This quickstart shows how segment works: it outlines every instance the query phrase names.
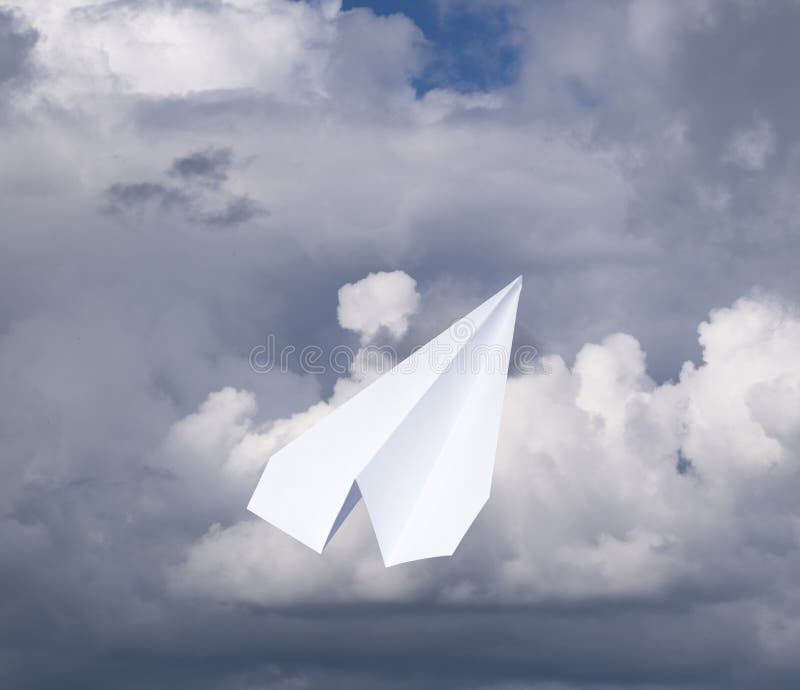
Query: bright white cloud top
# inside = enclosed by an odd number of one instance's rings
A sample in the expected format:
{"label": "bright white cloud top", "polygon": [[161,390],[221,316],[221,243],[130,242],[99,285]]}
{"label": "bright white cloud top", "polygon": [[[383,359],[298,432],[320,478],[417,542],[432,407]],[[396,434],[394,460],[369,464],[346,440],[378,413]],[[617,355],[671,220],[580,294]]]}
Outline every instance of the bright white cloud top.
{"label": "bright white cloud top", "polygon": [[408,317],[418,309],[420,299],[416,289],[416,281],[402,271],[370,273],[367,277],[355,283],[348,283],[339,289],[339,303],[337,314],[340,325],[344,328],[359,332],[363,343],[373,339],[381,327],[386,328],[394,338],[401,338],[408,329]]}
{"label": "bright white cloud top", "polygon": [[320,554],[359,499],[363,496],[386,566],[432,557],[452,555],[489,496],[516,315],[522,281],[518,278],[270,458],[247,508]]}

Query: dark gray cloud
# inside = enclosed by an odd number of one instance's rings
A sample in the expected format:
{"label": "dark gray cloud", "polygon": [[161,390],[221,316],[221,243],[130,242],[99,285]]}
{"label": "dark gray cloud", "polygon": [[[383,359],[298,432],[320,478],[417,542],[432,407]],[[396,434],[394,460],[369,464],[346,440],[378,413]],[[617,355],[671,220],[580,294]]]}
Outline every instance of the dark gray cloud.
{"label": "dark gray cloud", "polygon": [[[747,668],[758,667],[759,659],[753,655],[753,632],[735,611],[649,609],[637,610],[615,605],[608,610],[561,611],[544,609],[478,610],[400,608],[320,609],[280,611],[161,610],[154,620],[159,626],[158,641],[114,632],[112,623],[92,632],[98,643],[105,638],[103,658],[80,656],[89,641],[82,635],[76,640],[53,640],[63,657],[48,656],[69,687],[84,683],[120,688],[142,685],[161,689],[184,683],[200,688],[277,688],[297,686],[317,690],[330,688],[411,687],[432,690],[437,688],[596,687],[612,688],[725,687],[740,680],[744,686],[792,687],[778,674],[748,676]],[[30,657],[11,655],[13,666],[33,682],[22,687],[48,687],[48,673],[32,665]]]}
{"label": "dark gray cloud", "polygon": [[[796,486],[791,472],[752,482],[753,490],[709,506],[679,535],[693,569],[670,571],[664,586],[647,587],[647,570],[613,593],[543,594],[535,601],[492,586],[517,576],[522,587],[548,575],[565,580],[554,554],[517,573],[494,523],[505,504],[497,493],[454,560],[407,570],[362,574],[355,592],[406,577],[424,582],[414,596],[343,597],[338,603],[239,604],[239,598],[178,591],[171,578],[206,535],[244,523],[250,479],[231,480],[219,467],[231,431],[306,410],[333,380],[251,371],[247,354],[273,332],[281,345],[356,343],[336,322],[336,289],[373,271],[402,269],[417,279],[423,304],[401,346],[411,348],[519,273],[525,275],[518,336],[570,361],[581,345],[622,329],[641,340],[654,379],[677,378],[681,361],[701,358],[695,330],[706,314],[759,286],[797,302],[799,99],[794,88],[799,12],[792,3],[708,3],[710,14],[695,14],[691,3],[508,3],[516,56],[512,82],[489,94],[429,93],[420,101],[413,85],[426,71],[424,40],[410,19],[361,11],[326,19],[329,3],[288,3],[273,17],[211,3],[113,2],[65,15],[31,6],[26,16],[0,9],[0,82],[13,85],[41,59],[43,83],[33,82],[30,102],[10,104],[0,165],[3,242],[0,263],[0,482],[0,685],[15,688],[91,687],[306,688],[792,688],[798,684]],[[524,500],[543,505],[572,503],[568,517],[520,524],[519,542],[580,534],[591,548],[639,518],[617,494],[598,500],[588,480]],[[215,426],[202,417],[191,454],[169,457],[169,435],[213,393],[227,386],[251,392],[259,408]],[[298,569],[287,586],[278,562],[259,579],[265,592],[313,581],[343,582],[330,556]],[[792,448],[791,384],[749,400],[753,416],[775,402],[772,438]],[[680,445],[663,454],[682,491],[716,480],[699,457]],[[456,585],[496,603],[447,603],[441,593]],[[551,461],[532,450],[513,466],[522,477]],[[212,576],[248,563],[232,548]],[[628,441],[650,457],[650,428]],[[690,517],[703,494],[678,493]],[[545,437],[539,411],[528,422],[533,439]],[[585,444],[578,449],[596,460],[616,453]],[[625,491],[636,499],[649,486],[644,480]],[[164,13],[160,24],[140,20],[148,12]],[[711,527],[715,540],[686,538]],[[715,383],[742,380],[735,368]],[[441,16],[459,21],[453,2]],[[585,442],[571,422],[564,434]]]}
{"label": "dark gray cloud", "polygon": [[27,73],[30,68],[30,60],[31,52],[39,37],[38,32],[24,23],[14,8],[0,6],[0,85],[19,78]]}
{"label": "dark gray cloud", "polygon": [[189,196],[179,189],[167,187],[161,184],[149,182],[140,182],[138,183],[116,183],[110,186],[106,193],[109,210],[116,212],[125,211],[149,206],[154,204],[166,211],[173,210],[180,207],[186,207],[189,202]]}
{"label": "dark gray cloud", "polygon": [[252,219],[265,214],[266,212],[261,206],[248,197],[237,197],[226,204],[224,208],[220,210],[207,213],[201,216],[203,222],[209,225],[223,227],[231,226],[246,222]]}
{"label": "dark gray cloud", "polygon": [[[156,182],[114,183],[105,190],[105,210],[111,214],[122,215],[131,213],[138,214],[155,209],[164,212],[179,212],[191,223],[221,228],[233,227],[268,214],[267,210],[248,196],[228,194],[222,187],[227,178],[227,171],[231,164],[232,154],[230,149],[212,149],[176,158],[167,172],[168,176],[179,179],[178,185],[168,185]],[[210,196],[201,186],[207,185],[219,193]],[[202,183],[200,188],[195,187],[196,182]]]}
{"label": "dark gray cloud", "polygon": [[189,181],[199,181],[217,186],[225,181],[227,177],[227,172],[232,160],[230,148],[194,152],[186,156],[180,157],[174,161],[169,169],[168,174]]}

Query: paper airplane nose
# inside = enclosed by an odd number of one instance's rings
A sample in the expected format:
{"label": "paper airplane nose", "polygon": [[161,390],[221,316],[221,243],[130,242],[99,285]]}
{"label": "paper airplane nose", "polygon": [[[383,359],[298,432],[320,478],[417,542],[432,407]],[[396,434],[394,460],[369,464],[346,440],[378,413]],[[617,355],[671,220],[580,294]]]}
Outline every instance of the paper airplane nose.
{"label": "paper airplane nose", "polygon": [[489,496],[515,322],[522,281],[521,276],[349,400],[270,458],[247,508],[320,554],[359,499],[364,499],[386,566],[432,557],[452,555]]}

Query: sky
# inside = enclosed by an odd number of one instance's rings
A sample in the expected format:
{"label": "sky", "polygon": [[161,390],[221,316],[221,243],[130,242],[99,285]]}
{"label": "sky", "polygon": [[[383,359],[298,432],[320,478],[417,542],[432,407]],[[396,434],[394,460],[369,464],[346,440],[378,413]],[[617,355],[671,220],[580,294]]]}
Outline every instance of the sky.
{"label": "sky", "polygon": [[[12,688],[315,690],[394,688],[493,690],[796,688],[800,680],[800,275],[800,104],[795,75],[800,59],[800,4],[789,0],[456,1],[216,0],[0,0],[0,606],[0,686]],[[320,557],[246,511],[246,503],[269,456],[375,378],[366,351],[376,344],[409,353],[519,275],[524,279],[514,343],[535,347],[536,365],[509,377],[491,497],[454,556],[385,568],[363,505],[358,505]],[[297,355],[307,346],[356,352],[352,368],[309,371]],[[259,366],[270,342],[287,355],[285,366]]]}

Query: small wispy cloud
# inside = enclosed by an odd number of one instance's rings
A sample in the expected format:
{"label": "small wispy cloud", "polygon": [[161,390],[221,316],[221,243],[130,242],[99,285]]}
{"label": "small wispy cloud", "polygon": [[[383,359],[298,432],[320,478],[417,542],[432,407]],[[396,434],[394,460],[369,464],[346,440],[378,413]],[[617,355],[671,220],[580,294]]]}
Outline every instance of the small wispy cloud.
{"label": "small wispy cloud", "polygon": [[224,187],[233,158],[230,148],[209,148],[176,158],[166,172],[167,176],[177,181],[173,184],[151,181],[113,183],[105,191],[105,209],[107,213],[118,215],[143,213],[156,209],[162,212],[179,212],[189,221],[208,226],[223,228],[241,225],[261,216],[269,215],[268,210],[247,195],[238,195],[228,192]]}

